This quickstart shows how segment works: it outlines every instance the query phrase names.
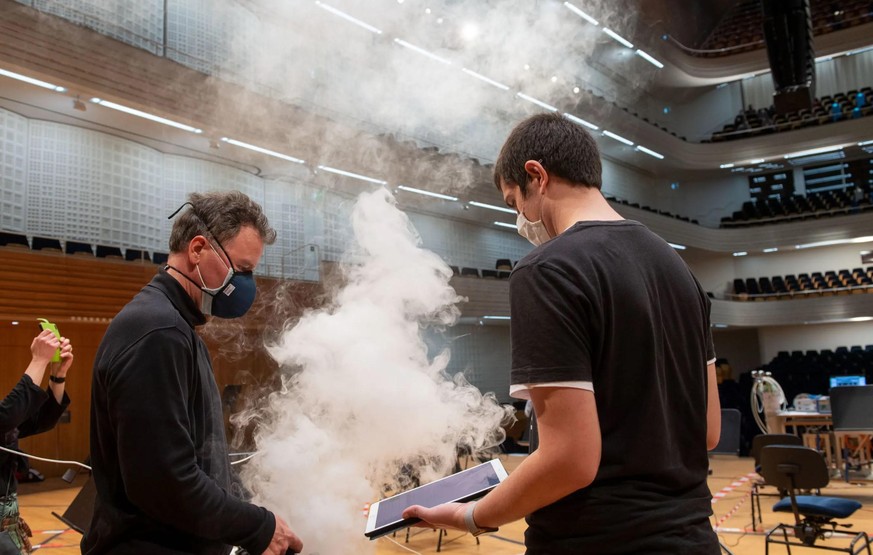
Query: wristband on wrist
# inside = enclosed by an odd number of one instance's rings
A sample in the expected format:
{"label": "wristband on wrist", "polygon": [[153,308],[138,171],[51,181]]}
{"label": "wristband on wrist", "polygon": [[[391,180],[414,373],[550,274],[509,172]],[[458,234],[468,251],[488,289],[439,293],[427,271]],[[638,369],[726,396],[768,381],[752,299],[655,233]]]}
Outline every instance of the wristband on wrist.
{"label": "wristband on wrist", "polygon": [[464,520],[468,531],[475,537],[485,533],[489,533],[498,531],[498,528],[481,528],[474,522],[473,514],[476,503],[475,501],[468,504],[467,508],[464,515]]}
{"label": "wristband on wrist", "polygon": [[56,383],[61,384],[65,382],[65,377],[59,377],[52,375],[50,375],[49,379],[52,383]]}

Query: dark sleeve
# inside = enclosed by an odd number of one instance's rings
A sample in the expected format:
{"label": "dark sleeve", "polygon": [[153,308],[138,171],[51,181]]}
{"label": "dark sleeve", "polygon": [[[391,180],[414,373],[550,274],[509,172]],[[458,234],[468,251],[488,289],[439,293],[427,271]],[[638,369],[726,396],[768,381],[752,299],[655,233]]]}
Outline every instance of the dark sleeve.
{"label": "dark sleeve", "polygon": [[269,546],[275,527],[275,517],[264,508],[241,501],[219,486],[198,466],[188,413],[195,372],[192,339],[176,329],[172,328],[150,333],[120,356],[113,369],[107,390],[109,417],[116,427],[119,465],[128,498],[147,516],[198,537],[241,546],[252,553],[261,553]]}
{"label": "dark sleeve", "polygon": [[57,423],[66,408],[70,404],[70,400],[65,390],[61,403],[58,403],[50,389],[45,390],[47,396],[46,400],[42,404],[37,412],[19,426],[19,437],[25,437],[38,434],[52,429]]}
{"label": "dark sleeve", "polygon": [[591,344],[589,333],[590,327],[585,322],[590,309],[589,299],[561,272],[544,265],[530,265],[513,271],[510,281],[511,336],[512,363],[511,384],[546,383],[561,381],[592,381]]}
{"label": "dark sleeve", "polygon": [[30,376],[24,374],[12,390],[0,403],[0,436],[20,427],[37,414],[41,406],[47,400],[46,392],[35,385]]}
{"label": "dark sleeve", "polygon": [[704,310],[705,332],[705,337],[704,337],[706,353],[706,362],[712,361],[716,358],[716,354],[712,335],[711,316],[711,301],[709,297],[703,289],[699,282],[694,278],[695,283],[697,286],[699,294],[702,299]]}

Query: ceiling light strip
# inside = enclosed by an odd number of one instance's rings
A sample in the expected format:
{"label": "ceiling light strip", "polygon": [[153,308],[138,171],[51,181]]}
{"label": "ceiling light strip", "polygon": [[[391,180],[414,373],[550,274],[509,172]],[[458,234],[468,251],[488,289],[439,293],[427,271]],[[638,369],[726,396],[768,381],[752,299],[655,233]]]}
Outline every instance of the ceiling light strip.
{"label": "ceiling light strip", "polygon": [[376,34],[382,34],[381,30],[358,19],[336,8],[316,0],[315,4],[319,7],[358,26]]}
{"label": "ceiling light strip", "polygon": [[317,168],[324,171],[360,180],[382,185],[386,185],[387,181],[382,180],[347,171],[323,165],[318,165]]}
{"label": "ceiling light strip", "polygon": [[453,63],[448,60],[419,47],[412,44],[399,38],[395,38],[394,42],[402,46],[446,65],[450,65]]}
{"label": "ceiling light strip", "polygon": [[599,130],[598,126],[583,119],[568,113],[564,113],[563,116],[567,119],[573,122],[593,130]]}
{"label": "ceiling light strip", "polygon": [[628,48],[633,48],[633,44],[610,29],[605,27],[604,27],[602,31],[623,45]]}
{"label": "ceiling light strip", "polygon": [[837,145],[831,146],[818,148],[802,151],[791,153],[784,156],[785,159],[790,159],[804,156],[827,153],[842,150],[843,145]]}
{"label": "ceiling light strip", "polygon": [[621,136],[604,129],[603,132],[604,135],[614,139],[627,145],[631,146],[635,143]]}
{"label": "ceiling light strip", "polygon": [[553,112],[557,112],[558,110],[557,108],[535,98],[520,92],[516,94],[520,98]]}
{"label": "ceiling light strip", "polygon": [[498,226],[515,230],[517,230],[517,225],[515,224],[506,223],[497,221],[493,221],[494,225]]}
{"label": "ceiling light strip", "polygon": [[645,153],[658,159],[664,159],[664,155],[661,154],[645,147],[641,145],[637,145],[636,148],[638,150]]}
{"label": "ceiling light strip", "polygon": [[636,54],[643,58],[650,63],[660,69],[664,67],[664,64],[659,61],[647,53],[640,49],[636,49]]}
{"label": "ceiling light strip", "polygon": [[450,201],[457,201],[460,200],[456,197],[433,192],[429,191],[406,186],[402,185],[398,185],[397,189],[408,192]]}
{"label": "ceiling light strip", "polygon": [[6,70],[0,68],[0,75],[1,75],[44,88],[59,92],[66,92],[67,88],[43,81],[20,74]]}
{"label": "ceiling light strip", "polygon": [[511,214],[515,215],[516,211],[512,209],[478,202],[476,201],[470,201],[466,204],[473,206]]}
{"label": "ceiling light strip", "polygon": [[599,25],[598,21],[573,4],[569,2],[565,1],[564,6],[593,25]]}
{"label": "ceiling light strip", "polygon": [[466,68],[462,68],[463,72],[491,85],[505,91],[510,89],[509,87],[501,83]]}
{"label": "ceiling light strip", "polygon": [[171,120],[135,109],[98,98],[92,98],[91,102],[111,109],[163,124],[194,133],[198,134],[203,133],[201,129],[197,128]]}
{"label": "ceiling light strip", "polygon": [[250,150],[271,156],[295,163],[302,164],[306,161],[280,153],[260,147],[226,137],[222,137],[220,140],[229,144]]}

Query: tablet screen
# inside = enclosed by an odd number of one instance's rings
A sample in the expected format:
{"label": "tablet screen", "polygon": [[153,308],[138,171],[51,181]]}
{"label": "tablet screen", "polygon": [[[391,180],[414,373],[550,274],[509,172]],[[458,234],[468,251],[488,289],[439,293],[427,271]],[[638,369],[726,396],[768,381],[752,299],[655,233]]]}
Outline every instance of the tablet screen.
{"label": "tablet screen", "polygon": [[485,493],[500,483],[501,479],[491,463],[486,463],[442,479],[383,500],[379,502],[378,511],[375,522],[376,529],[402,520],[402,511],[411,505],[420,505],[426,507],[433,507],[443,503],[472,498],[481,493]]}

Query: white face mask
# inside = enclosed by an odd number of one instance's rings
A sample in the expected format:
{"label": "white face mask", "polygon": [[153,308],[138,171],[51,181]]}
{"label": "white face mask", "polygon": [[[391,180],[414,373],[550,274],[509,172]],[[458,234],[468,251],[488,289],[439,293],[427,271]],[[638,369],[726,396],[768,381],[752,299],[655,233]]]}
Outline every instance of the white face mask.
{"label": "white face mask", "polygon": [[552,239],[541,219],[535,222],[530,221],[520,212],[517,217],[517,228],[520,235],[525,238],[535,246],[538,246]]}

